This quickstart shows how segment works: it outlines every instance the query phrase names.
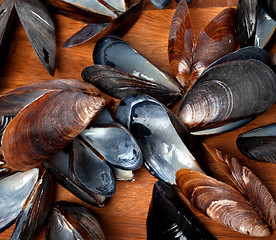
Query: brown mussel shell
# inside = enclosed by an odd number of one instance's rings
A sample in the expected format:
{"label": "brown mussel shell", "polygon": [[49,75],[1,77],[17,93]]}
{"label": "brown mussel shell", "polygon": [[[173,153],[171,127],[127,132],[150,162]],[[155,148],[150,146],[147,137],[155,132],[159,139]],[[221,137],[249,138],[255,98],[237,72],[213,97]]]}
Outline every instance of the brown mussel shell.
{"label": "brown mussel shell", "polygon": [[25,86],[21,87],[0,95],[0,116],[14,116],[20,112],[24,108],[31,103],[46,93],[52,91],[71,90],[75,91],[79,91],[88,93],[91,92],[95,92],[95,88],[90,84],[86,83],[82,81],[70,79],[57,79],[53,80],[45,81],[40,82],[32,83]]}
{"label": "brown mussel shell", "polygon": [[30,169],[45,161],[69,144],[91,121],[95,116],[104,106],[104,99],[100,98],[92,93],[85,93],[80,91],[64,90],[62,91],[52,91],[46,93],[23,109],[8,125],[4,132],[2,140],[2,149],[4,158],[8,166],[15,169],[22,170]]}
{"label": "brown mussel shell", "polygon": [[228,8],[223,11],[212,20],[199,35],[195,43],[194,39],[193,30],[188,7],[185,1],[181,1],[178,5],[172,20],[169,35],[169,42],[168,46],[169,54],[169,59],[172,70],[178,81],[186,91],[191,87],[198,77],[208,65],[224,55],[233,51],[236,47],[237,42],[235,32],[235,22],[234,17],[235,13],[235,9],[231,8]]}
{"label": "brown mussel shell", "polygon": [[262,218],[256,211],[254,207],[250,204],[240,192],[228,185],[222,182],[220,182],[202,173],[186,169],[181,169],[176,174],[176,181],[179,188],[184,195],[195,207],[215,221],[232,229],[235,231],[257,237],[266,237],[271,235],[270,231],[268,226]]}
{"label": "brown mussel shell", "polygon": [[260,212],[263,217],[274,230],[276,226],[276,204],[271,194],[266,187],[261,181],[250,169],[243,165],[242,165],[240,161],[234,157],[232,157],[222,152],[217,149],[214,149],[209,146],[205,145],[206,148],[213,158],[219,165],[223,171],[226,175],[239,190],[241,192],[246,196],[252,205],[256,207]]}

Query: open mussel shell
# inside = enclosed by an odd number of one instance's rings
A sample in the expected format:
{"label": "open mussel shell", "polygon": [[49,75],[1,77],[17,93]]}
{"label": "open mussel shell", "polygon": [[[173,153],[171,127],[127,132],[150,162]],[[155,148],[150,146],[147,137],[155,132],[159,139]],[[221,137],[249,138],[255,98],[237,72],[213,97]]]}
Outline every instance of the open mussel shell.
{"label": "open mussel shell", "polygon": [[44,170],[31,192],[27,199],[17,220],[15,228],[11,237],[11,240],[18,240],[22,239],[27,240],[32,239],[40,229],[45,222],[51,209],[54,189],[53,182],[50,175]]}
{"label": "open mussel shell", "polygon": [[127,73],[111,67],[103,65],[93,65],[85,68],[82,72],[82,77],[85,81],[90,83],[97,87],[103,92],[115,98],[122,99],[127,96],[138,94],[145,94],[149,95],[153,97],[159,101],[167,105],[171,105],[180,99],[181,95],[179,91],[174,91],[163,85],[157,83],[150,80],[134,76]]}
{"label": "open mussel shell", "polygon": [[59,183],[70,191],[76,196],[89,204],[101,207],[104,203],[106,197],[110,197],[114,195],[116,190],[116,181],[113,173],[109,166],[101,159],[83,142],[79,138],[75,138],[72,145],[70,144],[63,150],[54,155],[51,159],[43,163],[43,165],[55,178]]}
{"label": "open mussel shell", "polygon": [[157,239],[161,240],[176,239],[185,239],[189,240],[198,239],[202,240],[215,239],[203,226],[195,216],[186,204],[180,198],[173,189],[162,181],[159,181],[154,184],[151,201],[147,218],[147,240],[153,240]]}
{"label": "open mussel shell", "polygon": [[235,8],[227,8],[215,17],[204,29],[199,35],[196,42],[194,38],[193,29],[189,12],[188,6],[185,1],[181,1],[178,5],[174,14],[170,27],[168,47],[170,64],[174,75],[186,92],[189,89],[207,66],[219,58],[231,52],[235,49],[237,43],[235,31]]}
{"label": "open mussel shell", "polygon": [[0,210],[1,208],[0,215],[0,232],[2,232],[11,226],[14,222],[20,213],[26,201],[39,177],[39,170],[36,168],[33,169],[26,172],[14,172],[7,176],[2,177],[0,180],[0,191],[1,199]]}
{"label": "open mussel shell", "polygon": [[257,8],[258,0],[240,0],[237,6],[236,15],[236,29],[238,41],[241,48],[244,47],[251,45],[254,45],[256,28],[257,22]]}
{"label": "open mussel shell", "polygon": [[100,98],[93,93],[87,93],[80,91],[62,90],[60,91],[51,91],[46,93],[23,109],[20,113],[15,116],[5,129],[2,139],[2,149],[4,158],[8,166],[14,169],[23,170],[30,169],[49,159],[49,158],[62,149],[86,127],[97,113],[104,107],[104,99]]}
{"label": "open mussel shell", "polygon": [[235,231],[252,236],[259,237],[267,237],[271,235],[269,228],[267,224],[255,209],[245,198],[240,192],[228,185],[222,182],[220,182],[202,173],[187,169],[180,169],[176,175],[176,181],[180,190],[189,201],[199,210],[215,221],[232,229]]}
{"label": "open mussel shell", "polygon": [[87,41],[91,41],[96,42],[101,38],[107,35],[111,35],[123,36],[132,26],[136,22],[140,15],[143,9],[144,5],[144,0],[140,0],[134,4],[118,17],[112,21],[107,23],[89,24],[73,35],[68,39],[64,42],[63,47],[70,47],[78,45]]}
{"label": "open mussel shell", "polygon": [[253,60],[237,60],[219,64],[211,68],[202,75],[186,95],[183,100],[179,114],[180,119],[193,134],[201,135],[208,134],[214,134],[232,130],[241,126],[267,110],[275,103],[276,97],[275,93],[276,89],[276,78],[274,73],[270,67],[260,61],[252,59]]}
{"label": "open mussel shell", "polygon": [[271,194],[264,184],[261,181],[250,169],[245,166],[237,159],[209,146],[205,145],[205,146],[208,151],[212,156],[215,161],[220,167],[226,175],[232,182],[236,188],[238,188],[240,192],[244,194],[251,204],[258,209],[262,216],[274,230],[276,226],[276,204]]}
{"label": "open mussel shell", "polygon": [[12,28],[15,22],[16,17],[14,3],[16,2],[13,0],[5,0],[1,2],[0,7],[0,52],[1,60],[0,58],[0,62],[2,65],[4,61],[3,56],[5,55],[7,47],[7,45],[9,41],[9,36],[10,38]]}
{"label": "open mussel shell", "polygon": [[172,91],[181,92],[180,88],[179,88],[177,83],[165,73],[157,67],[128,44],[120,38],[113,36],[106,36],[98,41],[94,47],[93,56],[94,64],[98,64],[111,66],[135,76],[150,80],[151,81],[156,82],[172,90]]}
{"label": "open mussel shell", "polygon": [[97,127],[91,127],[84,130],[79,135],[91,146],[104,157],[105,161],[109,162],[112,166],[126,170],[135,170],[140,168],[143,162],[143,158],[141,150],[136,141],[127,129],[120,124],[113,123]]}
{"label": "open mussel shell", "polygon": [[144,95],[125,97],[118,106],[116,116],[119,122],[128,128],[135,138],[139,145],[143,153],[145,164],[149,171],[156,177],[166,182],[171,184],[175,183],[175,175],[176,171],[182,168],[190,168],[198,171],[202,171],[197,162],[200,160],[193,144],[190,134],[173,113],[159,102],[150,96]]}
{"label": "open mussel shell", "polygon": [[246,157],[259,161],[265,162],[276,163],[276,124],[274,123],[272,124],[266,125],[249,131],[241,134],[238,137],[236,141],[238,148]]}
{"label": "open mussel shell", "polygon": [[55,239],[57,240],[72,239],[103,240],[105,239],[104,235],[99,223],[90,210],[79,204],[69,202],[61,201],[56,203],[56,204],[52,211],[47,228],[46,235],[46,239],[49,240]]}

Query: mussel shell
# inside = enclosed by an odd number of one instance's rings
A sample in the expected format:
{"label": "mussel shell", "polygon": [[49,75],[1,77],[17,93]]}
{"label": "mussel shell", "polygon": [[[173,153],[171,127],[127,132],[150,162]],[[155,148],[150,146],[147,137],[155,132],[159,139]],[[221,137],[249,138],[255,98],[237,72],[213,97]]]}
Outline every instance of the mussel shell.
{"label": "mussel shell", "polygon": [[[56,154],[49,160],[43,163],[43,165],[55,178],[60,184],[71,192],[77,197],[89,204],[100,207],[104,205],[105,198],[104,193],[109,193],[106,195],[112,195],[115,193],[116,185],[115,180],[110,168],[89,149],[82,144],[78,138],[73,140],[75,147],[79,147],[73,154],[73,145],[70,144],[64,149]],[[112,189],[111,193],[102,187],[107,184]],[[76,155],[81,154],[86,157],[81,160],[81,156]],[[87,170],[92,168],[93,175]],[[95,191],[96,185],[101,186]],[[109,176],[109,181],[105,176]],[[85,178],[88,174],[89,175],[86,180]]]}
{"label": "mussel shell", "polygon": [[91,191],[95,193],[106,197],[110,197],[114,195],[116,191],[116,181],[113,173],[110,167],[103,161],[98,157],[96,155],[84,142],[77,140],[79,139],[73,139],[73,156],[74,160],[70,162],[73,169],[73,177],[77,178],[81,184],[87,188]]}
{"label": "mussel shell", "polygon": [[269,54],[263,49],[258,47],[253,46],[249,46],[237,50],[237,51],[230,53],[220,58],[211,64],[206,68],[202,74],[203,74],[207,71],[214,66],[219,64],[236,60],[246,60],[253,59],[261,61],[266,64],[266,65],[271,66],[271,59]]}
{"label": "mussel shell", "polygon": [[104,36],[112,34],[112,35],[123,36],[132,26],[136,22],[140,15],[143,9],[145,0],[140,0],[131,6],[127,11],[122,14],[117,18],[109,23],[90,24],[86,26],[82,29],[70,37],[63,45],[63,47],[71,47],[85,42],[89,40],[95,42]]}
{"label": "mussel shell", "polygon": [[221,168],[226,175],[232,182],[236,188],[245,195],[252,205],[256,207],[260,212],[263,217],[274,230],[276,226],[276,204],[270,192],[261,181],[250,169],[243,165],[239,160],[224,153],[218,150],[206,145],[206,148],[212,156],[215,161]]}
{"label": "mussel shell", "polygon": [[63,1],[75,6],[79,8],[81,8],[87,11],[89,11],[102,15],[108,16],[114,18],[118,17],[114,10],[107,7],[99,1],[90,1],[72,0],[63,0]]}
{"label": "mussel shell", "polygon": [[130,96],[136,94],[145,94],[149,95],[153,97],[159,101],[169,106],[179,100],[181,95],[179,91],[173,91],[165,86],[152,81],[141,78],[135,76],[108,66],[100,65],[93,65],[85,68],[82,72],[82,77],[85,81],[90,83],[96,86],[100,90],[105,93],[115,98],[122,99],[127,96]]}
{"label": "mussel shell", "polygon": [[215,239],[202,225],[189,208],[178,196],[174,190],[162,181],[159,181],[154,184],[151,201],[147,218],[147,239],[150,240],[157,239],[161,240],[176,239],[185,239],[189,240],[196,239],[200,240]]}
{"label": "mussel shell", "polygon": [[[53,91],[45,94],[30,104],[19,113],[8,125],[4,132],[2,140],[2,147],[3,155],[8,166],[15,169],[22,170],[30,169],[45,161],[62,149],[86,127],[97,113],[104,107],[104,99],[97,97],[92,93],[87,93],[75,91],[66,90],[62,91]],[[39,120],[34,121],[35,118]]]}
{"label": "mussel shell", "polygon": [[[269,109],[275,103],[276,97],[275,93],[276,89],[276,78],[274,72],[265,64],[257,60],[237,60],[219,64],[211,68],[201,76],[184,98],[179,115],[180,120],[185,124],[190,131],[196,134],[210,134],[233,130],[233,127],[239,127],[255,117]],[[219,132],[216,131],[215,127],[221,127]],[[198,131],[201,130],[211,130],[210,132]],[[237,126],[233,125],[237,123]]]}
{"label": "mussel shell", "polygon": [[259,161],[265,162],[276,163],[276,123],[272,123],[274,124],[271,124],[254,129],[247,132],[239,135],[236,141],[238,148],[246,157]]}
{"label": "mussel shell", "polygon": [[44,170],[40,178],[37,182],[29,196],[24,206],[16,223],[16,225],[10,240],[18,240],[22,239],[27,240],[32,239],[40,229],[45,222],[51,209],[52,205],[53,196],[54,190],[53,182],[50,175]]}
{"label": "mussel shell", "polygon": [[188,7],[185,1],[181,1],[178,5],[174,14],[170,28],[168,46],[170,63],[173,73],[178,81],[186,92],[191,87],[198,77],[204,70],[207,66],[222,56],[231,52],[235,49],[237,43],[235,31],[235,8],[227,8],[215,17],[200,33],[196,41],[194,39],[193,29]]}
{"label": "mussel shell", "polygon": [[46,235],[46,239],[50,240],[53,239],[59,240],[70,239],[84,239],[91,240],[95,239],[100,240],[104,240],[105,238],[99,223],[90,210],[79,204],[62,201],[56,203],[56,206],[53,208],[51,216],[48,223]]}
{"label": "mussel shell", "polygon": [[94,92],[95,88],[90,84],[82,81],[69,79],[57,79],[53,80],[45,81],[40,82],[32,83],[22,87],[13,90],[0,95],[0,116],[14,116],[20,112],[24,108],[31,103],[46,93],[51,91],[72,90],[83,92]]}
{"label": "mussel shell", "polygon": [[79,135],[94,149],[104,157],[105,161],[109,162],[113,166],[117,168],[128,170],[135,170],[140,168],[143,162],[143,158],[141,150],[136,141],[129,131],[124,127],[120,124],[112,123],[114,124],[103,125],[100,127],[91,127],[84,130]]}
{"label": "mussel shell", "polygon": [[149,171],[156,177],[168,183],[173,184],[175,181],[175,174],[178,169],[183,168],[190,168],[198,171],[202,171],[195,159],[199,160],[197,152],[194,147],[190,134],[173,113],[159,102],[151,97],[146,95],[139,95],[137,96],[127,97],[122,100],[118,106],[116,117],[120,123],[127,127],[133,135],[138,143],[143,153],[145,164]]}
{"label": "mussel shell", "polygon": [[97,42],[94,48],[93,54],[93,58],[94,64],[99,64],[114,67],[120,70],[136,76],[156,82],[165,86],[169,88],[173,91],[182,92],[179,88],[177,83],[165,73],[158,68],[136,50],[120,38],[113,36],[106,36]]}
{"label": "mussel shell", "polygon": [[39,173],[39,170],[37,168],[24,172],[19,172],[13,173],[0,179],[0,189],[1,199],[0,210],[1,208],[0,215],[0,232],[4,231],[12,225],[20,213],[24,205],[26,200],[31,192],[34,186],[37,181]]}
{"label": "mussel shell", "polygon": [[22,0],[18,1],[15,1],[15,6],[17,13],[26,33],[29,40],[34,50],[40,61],[49,73],[53,76],[55,71],[56,45],[55,27],[54,22],[51,17],[50,13],[44,1],[38,0],[34,1],[30,0]]}
{"label": "mussel shell", "polygon": [[276,21],[276,2],[273,0],[261,0],[260,2],[268,14]]}
{"label": "mussel shell", "polygon": [[272,19],[264,9],[259,5],[257,9],[258,18],[257,19],[257,25],[255,37],[255,41],[254,45],[260,48],[264,48],[272,38],[276,28],[276,20]]}
{"label": "mussel shell", "polygon": [[215,221],[241,233],[257,237],[267,237],[271,235],[268,226],[256,210],[245,198],[240,192],[226,184],[209,177],[205,174],[187,169],[180,169],[176,175],[176,182],[181,191],[195,207]]}
{"label": "mussel shell", "polygon": [[9,123],[13,118],[14,117],[8,116],[0,116],[0,141],[1,141],[3,133]]}
{"label": "mussel shell", "polygon": [[73,5],[62,0],[46,0],[46,1],[50,6],[52,8],[57,12],[67,17],[69,17],[73,19],[87,23],[93,24],[102,23],[107,23],[113,20],[113,18],[109,16],[107,16],[97,13],[91,11],[87,11],[74,5]]}
{"label": "mussel shell", "polygon": [[158,9],[163,9],[168,5],[170,4],[171,0],[151,0],[151,3]]}
{"label": "mussel shell", "polygon": [[15,2],[15,0],[5,0],[1,2],[0,7],[0,54],[1,57],[0,62],[2,64],[4,63],[4,59],[2,58],[5,54],[6,53],[7,45],[9,41],[9,36],[10,38],[12,28],[15,22],[16,17],[14,4]]}
{"label": "mussel shell", "polygon": [[257,20],[257,8],[258,0],[239,0],[239,1],[236,12],[236,28],[237,36],[240,47],[252,46],[254,45],[256,28]]}

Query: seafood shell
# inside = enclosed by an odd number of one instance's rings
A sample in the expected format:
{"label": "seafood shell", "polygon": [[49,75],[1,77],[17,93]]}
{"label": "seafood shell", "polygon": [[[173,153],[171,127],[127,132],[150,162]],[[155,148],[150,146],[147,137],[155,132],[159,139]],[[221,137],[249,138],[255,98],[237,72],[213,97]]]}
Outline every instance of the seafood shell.
{"label": "seafood shell", "polygon": [[33,169],[26,172],[15,172],[11,174],[0,179],[0,187],[1,199],[0,210],[1,208],[0,215],[0,232],[4,231],[11,226],[19,215],[26,201],[39,177],[39,170],[36,168]]}
{"label": "seafood shell", "polygon": [[240,192],[226,184],[209,177],[202,173],[187,169],[180,169],[176,175],[176,181],[180,190],[189,201],[199,210],[215,221],[232,229],[235,231],[255,237],[267,237],[271,235],[268,225],[256,211],[254,207],[250,204]]}
{"label": "seafood shell", "polygon": [[106,36],[97,42],[94,48],[93,54],[93,58],[94,64],[99,64],[114,67],[122,71],[141,78],[147,79],[153,82],[156,82],[170,89],[175,92],[181,92],[180,88],[179,88],[177,83],[165,73],[158,68],[136,50],[120,38],[113,36]]}
{"label": "seafood shell", "polygon": [[252,59],[250,60],[236,60],[216,65],[204,73],[193,86],[184,98],[179,114],[180,119],[193,134],[213,134],[232,130],[244,124],[265,111],[272,107],[276,99],[276,78],[274,72],[265,64],[257,60]]}
{"label": "seafood shell", "polygon": [[147,219],[147,239],[149,240],[160,239],[158,240],[177,239],[185,239],[190,240],[194,239],[207,240],[212,240],[217,239],[205,229],[192,212],[189,208],[179,197],[174,190],[162,181],[159,181],[154,184],[151,202],[149,208]]}
{"label": "seafood shell", "polygon": [[96,86],[100,90],[105,93],[111,96],[119,99],[123,99],[124,97],[129,96],[136,94],[147,94],[153,97],[159,101],[167,105],[170,105],[180,99],[181,95],[179,91],[173,91],[165,86],[152,81],[137,77],[108,66],[100,65],[93,65],[85,68],[82,72],[82,77],[85,81],[90,83]]}
{"label": "seafood shell", "polygon": [[[59,91],[52,91],[46,93],[26,107],[18,114],[14,118],[8,125],[5,130],[2,139],[2,149],[4,158],[8,166],[15,169],[22,170],[30,169],[47,160],[56,153],[62,149],[86,127],[97,113],[104,107],[104,99],[98,97],[91,93],[86,93],[77,91],[63,90]],[[33,121],[35,117],[38,121]]]}
{"label": "seafood shell", "polygon": [[156,100],[149,96],[145,95],[125,97],[118,106],[116,116],[119,122],[128,128],[135,138],[139,145],[143,153],[145,164],[149,171],[156,177],[166,182],[171,184],[175,183],[175,175],[176,171],[182,168],[190,168],[198,171],[202,171],[197,162],[200,158],[189,133],[172,112]]}
{"label": "seafood shell", "polygon": [[274,124],[271,124],[254,129],[247,132],[239,135],[236,141],[236,143],[240,151],[247,157],[256,160],[265,162],[276,163],[276,123],[272,123]]}
{"label": "seafood shell", "polygon": [[234,17],[235,13],[235,9],[231,8],[228,8],[223,11],[212,20],[199,35],[195,43],[193,30],[188,7],[185,1],[180,1],[174,14],[170,28],[168,48],[169,54],[169,59],[172,70],[178,81],[186,92],[191,87],[198,77],[208,65],[224,55],[231,52],[235,49],[237,43],[235,31],[235,21]]}
{"label": "seafood shell", "polygon": [[28,197],[20,214],[16,223],[16,225],[12,235],[10,239],[13,240],[18,240],[22,239],[27,240],[33,239],[33,238],[40,229],[45,222],[51,209],[52,205],[51,203],[53,198],[54,189],[53,182],[50,175],[44,169],[44,171],[38,180],[32,191]]}
{"label": "seafood shell", "polygon": [[250,169],[243,165],[241,163],[239,160],[226,154],[222,152],[217,149],[214,149],[209,146],[205,145],[206,148],[212,156],[214,160],[218,163],[221,168],[226,175],[240,191],[245,195],[252,205],[256,207],[259,211],[263,217],[274,230],[276,226],[276,204],[271,194],[265,186],[261,181]]}
{"label": "seafood shell", "polygon": [[56,203],[56,204],[52,211],[47,228],[46,237],[47,240],[54,239],[91,239],[104,240],[105,238],[99,223],[90,210],[79,204],[61,201]]}

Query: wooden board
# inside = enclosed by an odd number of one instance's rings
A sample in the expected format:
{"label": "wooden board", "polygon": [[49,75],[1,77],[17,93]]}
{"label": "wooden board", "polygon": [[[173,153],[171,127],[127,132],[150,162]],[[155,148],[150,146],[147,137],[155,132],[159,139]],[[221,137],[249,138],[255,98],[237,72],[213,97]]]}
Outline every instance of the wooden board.
{"label": "wooden board", "polygon": [[[77,47],[66,49],[62,47],[62,43],[69,37],[80,29],[84,24],[56,14],[55,17],[57,29],[57,69],[54,77],[50,76],[40,63],[35,54],[19,21],[17,23],[8,48],[8,54],[0,74],[0,91],[4,92],[34,82],[62,78],[81,79],[80,75],[83,68],[92,64],[92,54],[94,43],[88,42]],[[146,219],[153,185],[157,180],[143,167],[136,172],[136,180],[132,182],[118,182],[116,194],[108,202],[104,208],[98,208],[89,206],[74,196],[65,189],[57,184],[55,200],[67,200],[81,203],[90,208],[100,223],[107,239],[116,240],[146,239]],[[174,0],[165,10],[156,10],[149,1],[138,21],[123,38],[127,42],[139,51],[152,62],[172,76],[168,61],[167,45],[170,22],[176,6]],[[205,138],[204,141],[212,146],[217,147],[233,156],[237,157],[246,165],[253,170],[268,188],[276,200],[276,165],[267,163],[260,163],[248,159],[239,152],[235,144],[235,140],[239,134],[255,127],[275,122],[276,110],[275,106],[241,129],[216,136]],[[193,0],[190,6],[190,10],[195,34],[198,34],[211,19],[226,7],[236,7],[238,0],[210,0],[206,1],[198,0]],[[253,238],[237,233],[214,222],[196,211],[196,214],[210,232],[220,239],[251,239]],[[14,227],[14,226],[0,234],[0,240],[9,239]],[[206,160],[215,171],[217,177],[221,177],[219,170],[206,153]],[[105,96],[109,106],[114,110],[117,102],[112,101],[110,97]],[[44,227],[35,239],[45,239],[45,228]],[[276,239],[275,231],[272,236],[266,239]],[[270,53],[275,53],[275,45]]]}

